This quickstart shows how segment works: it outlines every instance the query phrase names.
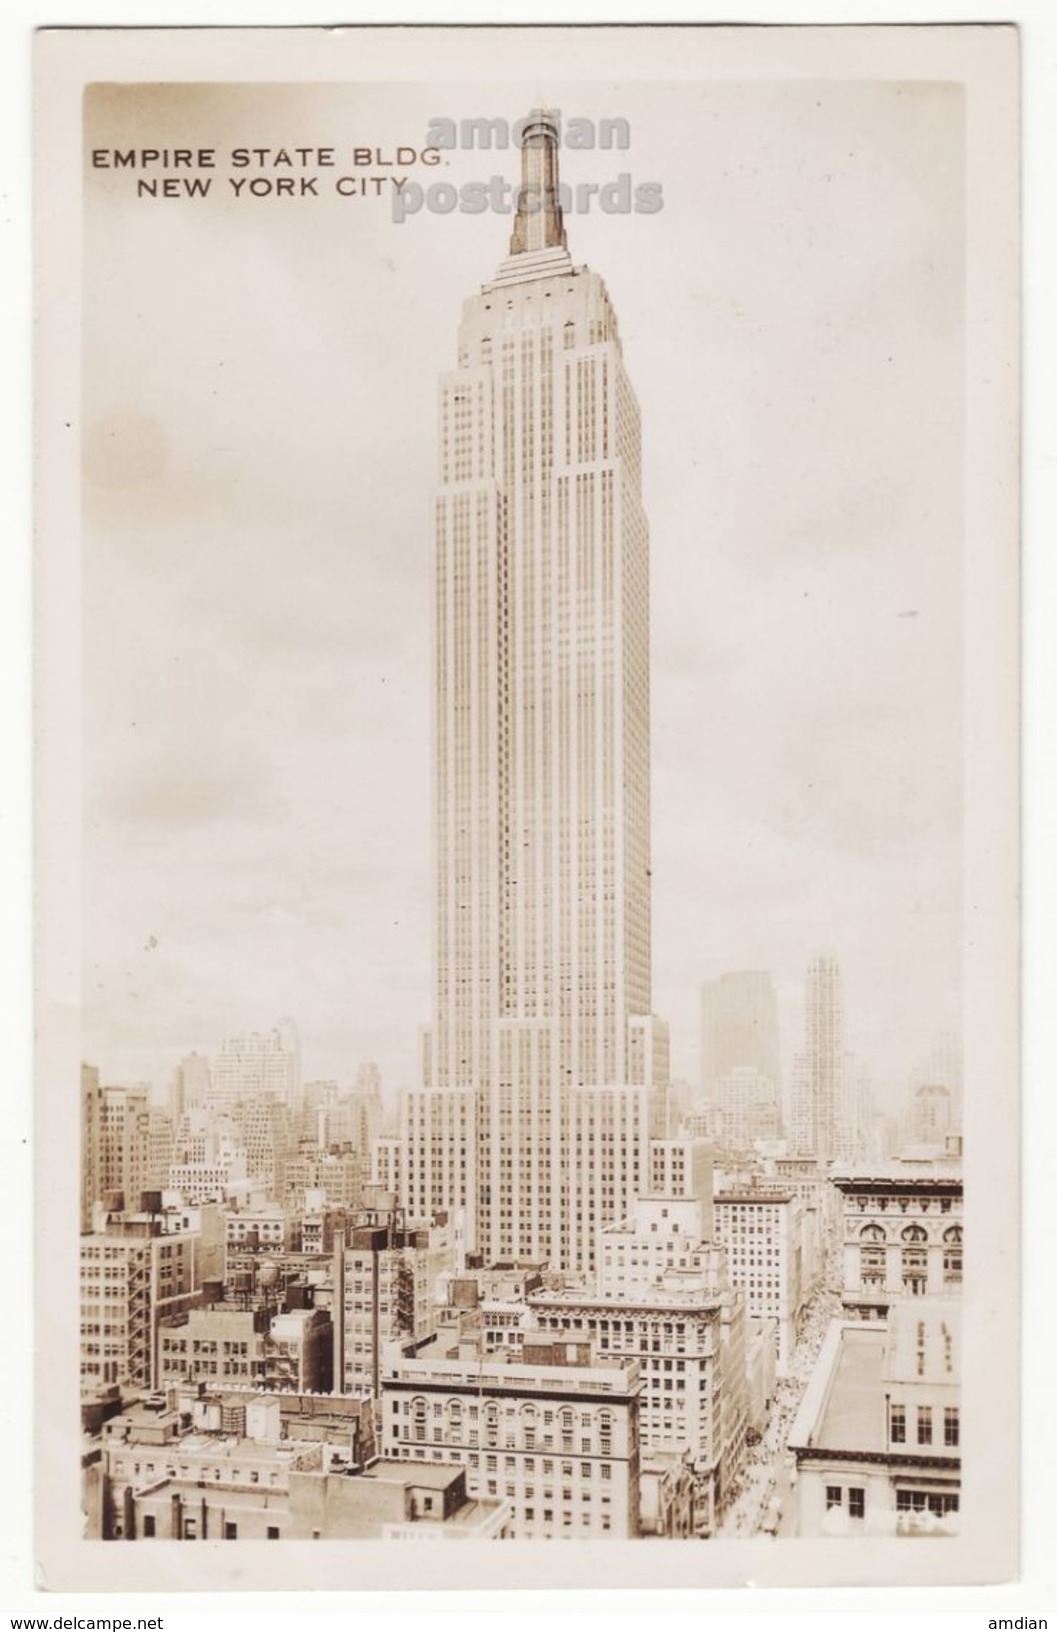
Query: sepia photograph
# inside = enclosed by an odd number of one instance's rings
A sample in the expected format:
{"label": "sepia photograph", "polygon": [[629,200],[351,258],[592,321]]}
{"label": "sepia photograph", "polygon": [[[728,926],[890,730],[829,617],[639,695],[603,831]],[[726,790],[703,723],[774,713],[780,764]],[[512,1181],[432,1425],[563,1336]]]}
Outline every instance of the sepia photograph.
{"label": "sepia photograph", "polygon": [[387,1586],[402,1543],[464,1542],[410,1553],[423,1584],[529,1585],[539,1562],[564,1584],[968,1584],[1009,1579],[1017,1554],[1017,737],[1016,30],[588,28],[349,30],[54,31],[38,41],[38,160],[75,212],[38,205],[44,301],[39,532],[41,887],[38,1238],[42,1249],[38,1557],[62,1587]]}

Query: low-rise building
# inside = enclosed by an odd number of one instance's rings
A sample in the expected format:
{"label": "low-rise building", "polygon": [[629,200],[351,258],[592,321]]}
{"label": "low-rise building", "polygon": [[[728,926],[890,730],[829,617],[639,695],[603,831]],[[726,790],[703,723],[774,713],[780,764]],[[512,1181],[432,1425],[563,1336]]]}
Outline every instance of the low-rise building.
{"label": "low-rise building", "polygon": [[520,1347],[533,1324],[526,1298],[544,1285],[543,1265],[536,1263],[511,1263],[488,1267],[467,1267],[443,1280],[447,1304],[438,1314],[442,1330],[458,1324],[456,1317],[459,1312],[473,1311],[477,1315],[473,1325],[487,1354]]}
{"label": "low-rise building", "polygon": [[213,1201],[226,1201],[246,1191],[249,1185],[245,1155],[240,1149],[232,1149],[218,1160],[180,1162],[172,1164],[169,1169],[166,1188],[180,1193],[187,1202],[194,1203]]}
{"label": "low-rise building", "polygon": [[330,1208],[354,1212],[364,1204],[368,1165],[364,1153],[356,1146],[344,1144],[325,1149],[302,1145],[299,1151],[290,1153],[283,1161],[278,1191],[285,1204],[297,1212],[306,1211],[306,1196],[312,1192],[321,1192]]}
{"label": "low-rise building", "polygon": [[229,1210],[225,1215],[225,1243],[229,1252],[236,1254],[249,1253],[266,1255],[287,1250],[300,1251],[300,1235],[294,1215],[277,1202],[258,1202],[247,1206]]}
{"label": "low-rise building", "polygon": [[947,1298],[961,1295],[963,1268],[963,1181],[960,1157],[928,1149],[894,1158],[881,1166],[863,1165],[833,1171],[832,1183],[842,1202],[841,1233],[843,1264],[842,1306],[847,1317],[883,1321],[892,1303],[905,1298]]}
{"label": "low-rise building", "polygon": [[640,1499],[638,1405],[642,1379],[636,1362],[612,1356],[596,1357],[589,1342],[568,1337],[557,1342],[549,1335],[528,1340],[522,1353],[484,1356],[476,1345],[465,1343],[453,1353],[388,1359],[382,1377],[383,1454],[406,1465],[460,1463],[466,1470],[468,1492],[480,1500],[502,1501],[510,1511],[510,1534],[519,1539],[632,1537],[638,1534]]}
{"label": "low-rise building", "polygon": [[960,1494],[960,1336],[958,1303],[943,1299],[892,1304],[887,1323],[850,1320],[832,1322],[787,1442],[797,1464],[797,1533],[802,1536],[951,1534],[957,1532]]}
{"label": "low-rise building", "polygon": [[[278,1437],[279,1411],[267,1398],[256,1402],[252,1397],[242,1411],[247,1432],[188,1430],[186,1416],[161,1399],[142,1405],[105,1425],[98,1455],[93,1455],[90,1514],[96,1514],[101,1539],[231,1540],[500,1539],[509,1533],[509,1515],[503,1502],[472,1499],[467,1493],[465,1469],[449,1466],[411,1466],[374,1459],[364,1466],[333,1467],[320,1441]],[[262,1407],[255,1426],[250,1413],[257,1404]]]}
{"label": "low-rise building", "polygon": [[162,1321],[159,1333],[158,1379],[160,1385],[204,1383],[215,1388],[238,1384],[276,1389],[324,1391],[330,1389],[333,1342],[330,1317],[325,1311],[307,1308],[279,1311],[264,1308],[248,1309],[221,1303],[192,1309],[178,1318]]}

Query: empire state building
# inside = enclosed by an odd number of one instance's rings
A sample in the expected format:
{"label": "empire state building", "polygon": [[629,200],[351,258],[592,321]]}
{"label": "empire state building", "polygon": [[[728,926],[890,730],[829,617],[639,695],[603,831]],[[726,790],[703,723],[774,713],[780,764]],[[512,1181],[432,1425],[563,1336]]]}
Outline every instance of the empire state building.
{"label": "empire state building", "polygon": [[616,318],[602,278],[569,257],[560,201],[557,118],[539,111],[522,125],[522,182],[508,258],[463,309],[456,368],[439,385],[439,481],[435,501],[435,779],[436,863],[435,1022],[424,1035],[422,1087],[405,1096],[402,1148],[404,1204],[418,1217],[442,1207],[462,1213],[466,1246],[492,1260],[533,1259],[576,1270],[592,1266],[597,1229],[625,1216],[645,1177],[648,1138],[663,1132],[668,1033],[651,1009],[648,528],[642,505],[639,409],[624,367]]}

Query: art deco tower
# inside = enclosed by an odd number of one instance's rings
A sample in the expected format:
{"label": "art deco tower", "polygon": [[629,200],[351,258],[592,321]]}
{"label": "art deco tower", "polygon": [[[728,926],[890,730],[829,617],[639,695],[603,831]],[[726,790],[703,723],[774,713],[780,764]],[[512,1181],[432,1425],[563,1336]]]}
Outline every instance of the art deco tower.
{"label": "art deco tower", "polygon": [[490,1257],[533,1256],[572,1266],[592,1260],[596,1228],[629,1210],[656,1094],[667,1079],[667,1035],[650,1014],[649,660],[648,535],[641,499],[639,410],[624,368],[615,315],[600,276],[570,261],[559,201],[556,121],[540,112],[524,126],[521,193],[508,256],[491,282],[465,304],[458,340],[458,366],[440,384],[440,477],[435,509],[436,1022],[425,1038],[423,1090],[406,1108],[405,1141],[410,1207],[466,1203],[468,1238]]}

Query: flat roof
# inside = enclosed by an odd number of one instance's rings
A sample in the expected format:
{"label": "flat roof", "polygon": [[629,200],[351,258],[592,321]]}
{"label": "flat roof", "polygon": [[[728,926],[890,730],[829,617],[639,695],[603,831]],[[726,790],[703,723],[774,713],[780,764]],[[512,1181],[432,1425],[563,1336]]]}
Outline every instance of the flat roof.
{"label": "flat roof", "polygon": [[788,1437],[789,1449],[835,1450],[868,1452],[884,1450],[884,1391],[883,1372],[887,1329],[879,1322],[831,1320]]}
{"label": "flat roof", "polygon": [[388,1459],[380,1459],[353,1477],[395,1484],[405,1487],[415,1486],[438,1490],[445,1490],[465,1471],[462,1462],[452,1462],[436,1464]]}
{"label": "flat roof", "polygon": [[960,1158],[947,1160],[942,1159],[912,1160],[894,1159],[886,1164],[862,1164],[834,1169],[829,1176],[831,1181],[837,1188],[858,1184],[900,1186],[938,1182],[960,1187],[963,1183],[963,1170]]}
{"label": "flat roof", "polygon": [[570,1289],[532,1293],[528,1299],[528,1304],[554,1310],[581,1307],[629,1318],[639,1311],[655,1314],[667,1310],[680,1315],[692,1315],[696,1312],[714,1314],[725,1294],[706,1271],[690,1270],[685,1275],[695,1284],[688,1288],[682,1285],[637,1287],[633,1293],[606,1294]]}
{"label": "flat roof", "polygon": [[872,1329],[857,1333],[844,1330],[829,1391],[815,1437],[815,1443],[826,1448],[882,1453],[886,1450],[884,1414],[884,1378],[885,1332]]}
{"label": "flat roof", "polygon": [[774,1190],[740,1190],[736,1191],[718,1191],[713,1195],[713,1204],[728,1203],[780,1204],[792,1202],[796,1198],[793,1192]]}

